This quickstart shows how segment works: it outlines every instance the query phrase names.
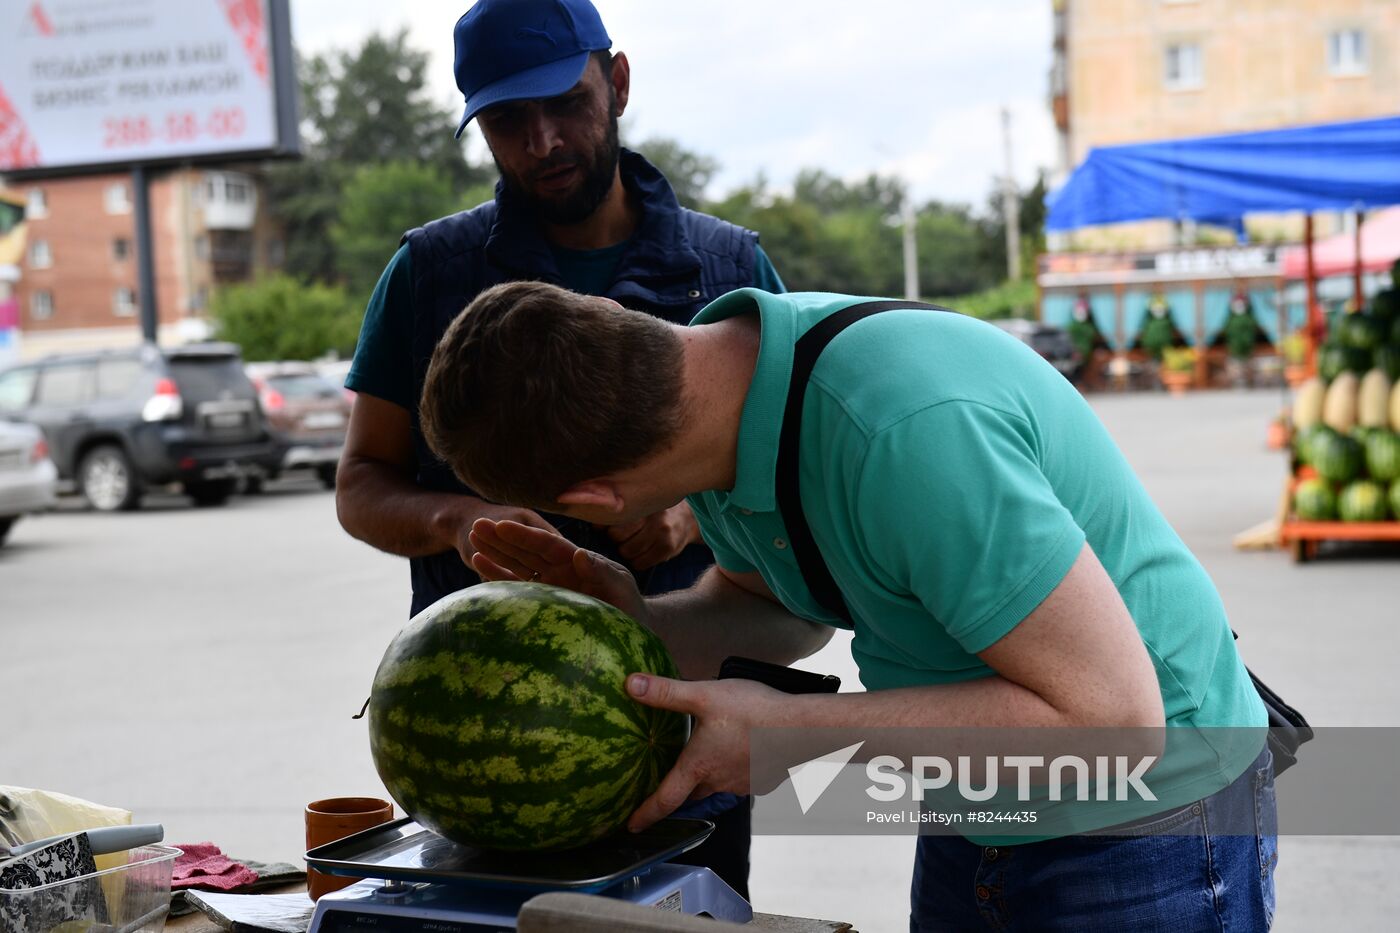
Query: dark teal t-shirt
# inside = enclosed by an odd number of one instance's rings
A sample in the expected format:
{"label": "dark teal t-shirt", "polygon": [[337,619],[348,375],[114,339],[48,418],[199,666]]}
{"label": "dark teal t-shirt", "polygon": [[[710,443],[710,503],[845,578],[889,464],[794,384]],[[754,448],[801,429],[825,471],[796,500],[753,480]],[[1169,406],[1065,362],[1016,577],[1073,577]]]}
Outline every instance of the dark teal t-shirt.
{"label": "dark teal t-shirt", "polygon": [[[347,389],[384,399],[411,411],[415,403],[411,368],[406,362],[411,359],[413,291],[409,249],[404,244],[394,255],[383,272],[368,302],[354,358],[345,383]],[[624,241],[611,247],[584,251],[551,247],[564,287],[581,294],[602,294],[610,285],[628,244]],[[753,286],[766,292],[783,293],[786,289],[774,266],[760,247],[756,247]]]}

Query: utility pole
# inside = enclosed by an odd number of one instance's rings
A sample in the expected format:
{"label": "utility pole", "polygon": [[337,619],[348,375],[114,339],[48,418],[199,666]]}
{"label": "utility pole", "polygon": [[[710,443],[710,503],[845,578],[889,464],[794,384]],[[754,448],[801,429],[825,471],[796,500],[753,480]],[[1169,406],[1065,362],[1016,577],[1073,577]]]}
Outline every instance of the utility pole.
{"label": "utility pole", "polygon": [[918,301],[920,297],[916,242],[916,216],[912,199],[906,191],[903,198],[901,211],[905,292],[905,300]]}
{"label": "utility pole", "polygon": [[1013,154],[1010,127],[1011,118],[1008,108],[1003,107],[1001,112],[1005,159],[1005,170],[1002,187],[1002,206],[1006,240],[1008,278],[1013,281],[1019,281],[1021,277],[1021,257],[1019,223],[1019,193],[1016,186],[1013,170]]}

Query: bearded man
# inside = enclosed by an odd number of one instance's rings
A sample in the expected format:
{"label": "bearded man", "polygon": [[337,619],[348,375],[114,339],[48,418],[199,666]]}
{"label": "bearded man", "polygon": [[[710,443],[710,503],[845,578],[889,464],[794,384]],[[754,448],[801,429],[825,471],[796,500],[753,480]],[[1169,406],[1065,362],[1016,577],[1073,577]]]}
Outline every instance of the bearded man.
{"label": "bearded man", "polygon": [[[477,519],[509,520],[544,530],[556,529],[575,544],[617,560],[632,571],[642,592],[657,594],[690,586],[714,563],[685,502],[610,528],[487,501],[459,482],[425,444],[417,415],[428,361],[447,326],[481,291],[504,282],[530,280],[552,283],[582,294],[601,296],[673,323],[686,324],[704,305],[730,290],[751,286],[775,293],[785,290],[755,233],[680,206],[669,184],[653,165],[619,145],[618,124],[630,95],[630,65],[624,53],[614,53],[599,14],[588,0],[480,0],[458,22],[454,31],[456,80],[467,104],[457,134],[475,117],[501,174],[494,200],[406,233],[369,301],[347,387],[358,393],[338,474],[337,512],[344,529],[361,541],[410,559],[413,614],[480,579],[469,567],[474,549],[467,535]],[[747,892],[748,806],[731,795],[720,795],[685,814],[716,820],[718,828],[707,843],[692,853],[742,894]]]}

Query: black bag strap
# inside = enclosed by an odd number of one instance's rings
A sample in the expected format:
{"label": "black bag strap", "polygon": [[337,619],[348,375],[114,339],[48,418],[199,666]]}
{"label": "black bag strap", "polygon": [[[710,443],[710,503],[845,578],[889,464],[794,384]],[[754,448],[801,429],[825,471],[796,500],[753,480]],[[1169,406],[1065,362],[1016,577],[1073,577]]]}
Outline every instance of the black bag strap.
{"label": "black bag strap", "polygon": [[920,309],[953,313],[949,309],[913,301],[880,300],[857,303],[831,314],[802,335],[795,344],[791,377],[779,440],[776,467],[776,498],[794,555],[808,589],[822,607],[851,626],[855,623],[843,596],[814,540],[801,503],[798,470],[802,414],[807,386],[817,359],[834,337],[849,326],[874,314],[895,309]]}

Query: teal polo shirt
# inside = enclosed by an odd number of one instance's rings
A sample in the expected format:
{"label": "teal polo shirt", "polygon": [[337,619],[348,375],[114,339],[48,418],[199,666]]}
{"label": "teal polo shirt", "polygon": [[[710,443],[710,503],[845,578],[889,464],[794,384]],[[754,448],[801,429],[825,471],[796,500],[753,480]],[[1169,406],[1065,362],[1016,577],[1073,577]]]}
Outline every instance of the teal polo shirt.
{"label": "teal polo shirt", "polygon": [[[1167,720],[1173,726],[1263,727],[1267,716],[1234,645],[1224,607],[1206,572],[1160,513],[1101,423],[1076,389],[1026,345],[990,324],[954,313],[902,308],[877,314],[848,327],[830,343],[816,363],[805,398],[799,464],[800,492],[813,535],[857,622],[851,648],[865,686],[871,690],[960,682],[995,673],[975,655],[1009,633],[1059,584],[1087,541],[1105,568],[1134,619],[1158,676]],[[699,312],[692,326],[757,312],[761,325],[760,353],[739,426],[735,488],[690,496],[702,532],[722,568],[759,574],[786,607],[800,618],[840,626],[811,596],[798,569],[775,498],[775,464],[796,339],[827,315],[864,299],[820,293],[771,294],[744,288],[720,298]],[[1193,789],[1214,792],[1242,771],[1263,745],[1258,739],[1224,752]]]}

